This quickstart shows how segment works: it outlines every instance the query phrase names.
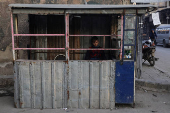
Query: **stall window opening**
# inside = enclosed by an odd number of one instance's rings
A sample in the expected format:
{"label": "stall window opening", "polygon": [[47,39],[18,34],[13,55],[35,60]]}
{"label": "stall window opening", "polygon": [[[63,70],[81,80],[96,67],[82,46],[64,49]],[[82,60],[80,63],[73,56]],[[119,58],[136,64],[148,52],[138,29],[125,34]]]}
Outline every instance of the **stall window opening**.
{"label": "stall window opening", "polygon": [[[105,54],[105,58],[100,59],[102,60],[106,60],[119,59],[120,57],[119,52],[120,54],[120,42],[121,36],[120,38],[121,32],[121,15],[70,15],[70,31],[69,44],[70,50],[70,60],[89,60],[91,59],[86,57],[86,56],[89,52],[92,53],[92,51],[95,52],[99,51],[97,52],[103,53]],[[98,48],[93,48],[93,45],[91,39],[94,37],[96,37],[98,41]],[[98,50],[89,50],[91,49],[100,49]],[[110,34],[115,34],[115,36],[114,36]]]}
{"label": "stall window opening", "polygon": [[[66,60],[67,55],[65,51],[69,51],[69,60],[85,60],[86,55],[87,51],[94,49],[96,51],[101,51],[105,54],[105,58],[98,60],[107,60],[120,59],[121,47],[121,21],[122,23],[121,18],[122,16],[117,14],[113,15],[96,14],[96,15],[85,14],[79,15],[73,14],[69,14],[69,19],[68,23],[69,27],[68,29],[69,34],[68,39],[69,39],[67,43],[66,36],[66,30],[65,15],[41,15],[29,14],[31,15],[27,15],[28,27],[27,29],[28,33],[25,33],[15,32],[14,36],[19,38],[18,39],[22,38],[24,39],[28,34],[28,42],[24,48],[19,46],[14,50],[21,51],[26,51],[25,58],[25,59],[36,60]],[[98,42],[100,46],[99,48],[92,48],[91,41],[92,36],[93,37],[97,37],[98,38]],[[22,21],[22,20],[23,19],[18,16],[18,23]],[[20,45],[20,41],[15,40],[17,45]],[[19,53],[18,51],[17,55],[22,56],[20,51]],[[17,57],[18,60],[21,57]],[[23,28],[22,26],[18,28]]]}

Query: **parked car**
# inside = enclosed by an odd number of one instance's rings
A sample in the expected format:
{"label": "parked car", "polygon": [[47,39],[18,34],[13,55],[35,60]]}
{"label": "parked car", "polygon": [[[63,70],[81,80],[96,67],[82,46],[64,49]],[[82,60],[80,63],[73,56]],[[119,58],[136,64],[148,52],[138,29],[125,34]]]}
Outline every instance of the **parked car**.
{"label": "parked car", "polygon": [[159,45],[163,45],[163,47],[168,47],[166,46],[170,45],[170,24],[161,24],[160,26],[156,28],[157,37],[156,41],[158,46]]}

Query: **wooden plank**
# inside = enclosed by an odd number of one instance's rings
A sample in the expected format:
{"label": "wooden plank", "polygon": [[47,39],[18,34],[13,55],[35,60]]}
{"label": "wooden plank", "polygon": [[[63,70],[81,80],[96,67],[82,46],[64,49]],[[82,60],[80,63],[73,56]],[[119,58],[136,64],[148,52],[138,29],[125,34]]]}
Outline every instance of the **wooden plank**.
{"label": "wooden plank", "polygon": [[42,107],[43,101],[42,103],[42,98],[43,94],[42,93],[42,87],[43,89],[42,85],[43,87],[42,79],[43,75],[41,74],[43,74],[41,70],[42,66],[43,66],[42,63],[38,62],[33,62],[34,68],[34,75],[35,87],[34,85],[35,89],[35,95],[34,93],[35,97],[34,96],[35,100],[35,108],[41,109]]}
{"label": "wooden plank", "polygon": [[30,108],[31,106],[31,93],[30,89],[31,91],[30,84],[30,80],[29,67],[29,63],[25,62],[21,62],[19,68],[20,85],[20,104],[21,108]]}
{"label": "wooden plank", "polygon": [[45,88],[44,86],[45,90],[44,88],[45,93],[44,95],[45,97],[44,103],[45,101],[45,106],[43,107],[48,108],[52,108],[52,99],[51,84],[51,79],[52,81],[51,76],[51,62],[45,61],[44,64],[43,72],[44,74],[44,80],[45,84],[44,82],[45,86],[44,84]]}
{"label": "wooden plank", "polygon": [[114,109],[115,107],[115,92],[114,87],[115,89],[115,64],[116,63],[112,62],[110,64],[110,71],[111,75],[109,79],[109,87],[110,91],[109,89],[110,93],[110,109]]}
{"label": "wooden plank", "polygon": [[109,93],[110,89],[109,86],[109,82],[107,82],[111,80],[109,78],[111,73],[110,68],[110,62],[107,62],[103,61],[101,65],[101,69],[99,70],[103,70],[101,75],[101,79],[100,84],[102,84],[100,89],[101,89],[100,92],[101,97],[100,100],[101,101],[100,104],[100,108],[103,109],[110,108],[110,103],[109,105],[110,101],[109,99],[111,95]]}
{"label": "wooden plank", "polygon": [[39,14],[43,15],[52,14],[61,14],[59,15],[63,14],[64,16],[64,10],[52,9],[21,9],[23,10],[17,9],[13,9],[13,13],[16,14]]}
{"label": "wooden plank", "polygon": [[64,94],[63,86],[64,88],[63,84],[64,86],[64,81],[63,83],[64,77],[63,79],[64,73],[64,64],[61,60],[61,62],[54,62],[54,85],[55,85],[54,89],[55,93],[54,91],[55,100],[55,104],[56,108],[62,108],[63,107],[62,103],[64,103],[63,99],[64,97],[63,92]]}
{"label": "wooden plank", "polygon": [[40,65],[41,70],[40,68],[41,72],[41,86],[42,90],[41,88],[42,93],[41,91],[42,95],[42,108],[45,108],[45,81],[44,68],[44,62],[41,62]]}
{"label": "wooden plank", "polygon": [[19,108],[20,107],[19,102],[19,97],[20,93],[19,88],[19,67],[18,66],[19,62],[14,62],[14,90],[15,88],[14,93],[14,103],[16,108]]}
{"label": "wooden plank", "polygon": [[89,72],[89,107],[90,109],[93,108],[93,64],[94,63],[90,62],[90,66],[88,67],[90,67]]}
{"label": "wooden plank", "polygon": [[81,80],[82,78],[81,86],[82,86],[80,90],[81,90],[81,96],[80,97],[81,101],[80,99],[81,103],[80,101],[81,105],[78,107],[85,109],[89,108],[90,100],[90,96],[89,98],[90,94],[89,96],[90,92],[90,89],[89,91],[90,87],[90,81],[89,83],[90,79],[90,75],[89,74],[90,70],[89,66],[90,64],[89,63],[91,62],[82,62],[84,61],[80,62],[81,64],[81,68],[80,72],[82,72],[81,77],[82,77]]}
{"label": "wooden plank", "polygon": [[54,63],[56,62],[51,62],[51,89],[52,103],[52,108],[55,109],[56,108],[56,104],[55,99],[56,101],[55,92],[55,80],[54,75],[55,71],[55,67]]}
{"label": "wooden plank", "polygon": [[31,98],[31,108],[35,108],[35,82],[34,69],[34,63],[32,62],[30,62],[29,67],[30,80],[30,84]]}
{"label": "wooden plank", "polygon": [[99,109],[99,62],[93,62],[93,70],[92,81],[92,85],[91,86],[93,87],[92,92],[92,96],[91,101],[92,99],[91,103],[92,101],[91,108],[95,109],[93,108]]}
{"label": "wooden plank", "polygon": [[[79,35],[80,33],[80,22],[81,18],[77,17],[72,18],[75,20],[73,20],[74,26],[73,30],[74,28],[74,34]],[[80,48],[80,37],[74,37],[74,48]],[[80,54],[76,54],[75,52],[81,52],[78,50],[74,51],[73,52],[74,56],[74,60],[80,60]]]}
{"label": "wooden plank", "polygon": [[68,82],[69,80],[69,87],[68,85],[69,89],[69,93],[68,104],[68,108],[78,108],[78,78],[80,74],[79,71],[79,62],[77,61],[72,61],[74,62],[69,62],[69,77]]}
{"label": "wooden plank", "polygon": [[79,9],[75,10],[66,10],[66,13],[75,14],[119,14],[123,13],[123,9],[113,9],[101,10],[95,9],[97,10],[82,10]]}

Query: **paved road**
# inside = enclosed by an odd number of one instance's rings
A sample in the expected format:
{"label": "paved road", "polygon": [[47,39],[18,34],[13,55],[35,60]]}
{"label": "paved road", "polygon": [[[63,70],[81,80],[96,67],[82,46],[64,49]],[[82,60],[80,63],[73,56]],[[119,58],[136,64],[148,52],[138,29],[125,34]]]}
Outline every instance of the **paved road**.
{"label": "paved road", "polygon": [[71,109],[67,109],[66,111],[62,109],[43,109],[45,110],[37,109],[18,109],[14,108],[14,101],[13,97],[8,96],[2,97],[0,97],[0,113],[169,113],[170,111],[170,93],[166,92],[161,92],[149,91],[149,90],[138,87],[137,86],[136,95],[136,104],[135,108],[130,107],[132,106],[126,105],[117,105],[115,110],[114,108],[112,111],[108,109]]}
{"label": "paved road", "polygon": [[156,48],[155,57],[160,58],[158,59],[160,60],[156,61],[156,65],[155,66],[160,69],[162,69],[162,70],[170,75],[170,46],[169,48],[165,48],[161,46],[157,46]]}
{"label": "paved road", "polygon": [[164,48],[161,46],[157,46],[156,48],[155,57],[158,58],[159,58],[159,60],[155,62],[155,66],[150,66],[150,64],[146,61],[144,64],[143,62],[142,73],[141,79],[144,81],[147,81],[152,83],[165,84],[169,84],[170,86],[170,48]]}

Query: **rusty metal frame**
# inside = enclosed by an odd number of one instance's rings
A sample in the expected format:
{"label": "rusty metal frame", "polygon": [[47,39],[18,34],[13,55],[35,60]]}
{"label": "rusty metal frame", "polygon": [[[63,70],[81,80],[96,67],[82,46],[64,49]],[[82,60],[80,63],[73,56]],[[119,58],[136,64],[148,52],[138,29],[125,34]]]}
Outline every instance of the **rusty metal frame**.
{"label": "rusty metal frame", "polygon": [[124,37],[123,32],[123,28],[124,30],[123,25],[124,27],[123,23],[123,19],[124,15],[122,13],[121,18],[121,46],[120,59],[121,61],[123,58],[122,54],[123,55],[122,51],[123,53],[123,35]]}
{"label": "rusty metal frame", "polygon": [[[120,49],[114,48],[105,48],[105,37],[109,36],[113,36],[111,35],[70,35],[69,32],[69,15],[67,12],[65,15],[65,34],[15,34],[14,31],[14,27],[13,29],[14,25],[13,18],[13,14],[11,11],[11,24],[12,40],[12,46],[13,56],[13,60],[15,60],[15,50],[65,50],[66,54],[66,61],[69,61],[69,50],[120,50],[120,60],[122,60],[123,44],[123,13],[121,16],[121,35],[115,35],[117,36],[121,36],[121,47]],[[14,38],[19,36],[24,36],[22,37],[27,36],[65,36],[65,48],[15,48],[15,45]],[[95,48],[97,49],[91,48],[69,48],[69,36],[80,37],[89,37],[96,36],[103,37],[103,48]]]}
{"label": "rusty metal frame", "polygon": [[66,61],[69,61],[69,14],[65,14],[65,39],[66,43],[65,41],[66,51]]}
{"label": "rusty metal frame", "polygon": [[13,21],[13,13],[11,11],[11,27],[12,39],[12,47],[13,57],[13,61],[15,61],[15,53],[14,40],[14,34]]}

